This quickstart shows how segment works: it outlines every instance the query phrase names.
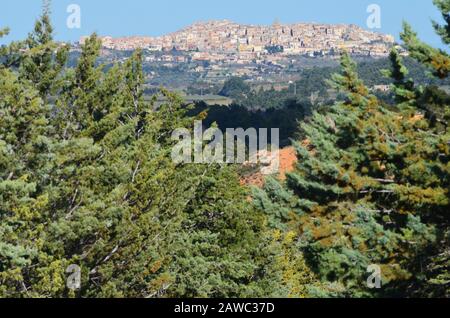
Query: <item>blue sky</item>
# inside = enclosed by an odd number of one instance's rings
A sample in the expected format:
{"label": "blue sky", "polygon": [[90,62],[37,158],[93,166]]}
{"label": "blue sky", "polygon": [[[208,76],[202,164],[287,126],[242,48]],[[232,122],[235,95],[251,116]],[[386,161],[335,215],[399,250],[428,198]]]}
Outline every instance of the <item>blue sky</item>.
{"label": "blue sky", "polygon": [[[440,14],[432,4],[432,0],[125,0],[54,0],[52,5],[53,17],[57,40],[76,41],[81,36],[96,32],[102,35],[120,36],[141,35],[157,36],[177,30],[194,22],[216,19],[227,19],[241,23],[256,24],[271,24],[276,19],[283,23],[303,22],[352,23],[365,27],[368,14],[366,10],[369,4],[378,4],[381,8],[382,27],[379,32],[388,33],[398,37],[403,19],[410,22],[423,40],[435,46],[443,47],[441,41],[434,33],[430,22],[431,18],[441,21]],[[7,26],[11,28],[11,34],[5,41],[23,39],[32,28],[35,18],[39,15],[41,8],[41,0],[1,0],[0,27]],[[81,8],[81,29],[69,29],[66,25],[68,14],[66,10],[69,4],[78,4]]]}

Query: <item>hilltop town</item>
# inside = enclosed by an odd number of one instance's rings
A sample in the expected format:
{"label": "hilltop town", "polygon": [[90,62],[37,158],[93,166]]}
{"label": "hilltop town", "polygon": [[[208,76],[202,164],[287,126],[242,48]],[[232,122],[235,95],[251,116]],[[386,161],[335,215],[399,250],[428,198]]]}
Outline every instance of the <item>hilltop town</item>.
{"label": "hilltop town", "polygon": [[[196,23],[177,32],[158,37],[136,37],[114,38],[110,36],[101,37],[104,51],[115,57],[111,52],[122,52],[131,51],[139,48],[144,50],[145,60],[148,66],[148,82],[156,85],[168,85],[176,88],[184,83],[202,81],[209,85],[221,83],[231,76],[246,76],[257,82],[274,83],[281,79],[286,82],[296,79],[286,74],[286,70],[294,71],[303,68],[305,59],[318,58],[338,59],[339,53],[345,50],[356,56],[376,58],[387,57],[395,41],[393,36],[372,32],[355,25],[338,24],[338,25],[310,23],[284,24],[276,22],[269,26],[245,25],[223,20]],[[86,38],[82,37],[79,43],[83,44]]]}
{"label": "hilltop town", "polygon": [[294,54],[317,54],[326,55],[344,49],[354,54],[377,56],[386,56],[395,40],[393,36],[368,31],[358,26],[341,24],[337,25],[308,23],[288,24],[281,24],[277,22],[270,26],[244,25],[225,20],[196,23],[180,31],[160,37],[134,37],[122,38],[102,37],[103,46],[110,49],[121,50],[131,50],[139,48],[155,51],[167,51],[172,50],[196,52],[194,58],[214,59],[223,54],[233,54],[249,55],[253,58],[257,58],[265,53],[270,52],[271,48],[279,48],[279,52],[285,55]]}

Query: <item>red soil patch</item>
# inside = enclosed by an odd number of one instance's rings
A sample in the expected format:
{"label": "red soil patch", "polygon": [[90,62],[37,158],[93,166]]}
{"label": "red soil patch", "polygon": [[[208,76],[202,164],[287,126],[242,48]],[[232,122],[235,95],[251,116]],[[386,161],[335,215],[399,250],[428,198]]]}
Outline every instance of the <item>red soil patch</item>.
{"label": "red soil patch", "polygon": [[[293,171],[295,169],[295,165],[297,161],[297,158],[295,150],[292,146],[279,150],[279,157],[280,163],[278,172],[278,176],[281,181],[286,180],[286,174]],[[241,177],[241,184],[245,185],[249,185],[253,186],[262,187],[264,186],[264,180],[266,176],[259,171],[245,176]]]}
{"label": "red soil patch", "polygon": [[281,150],[280,151],[280,170],[279,177],[282,181],[286,179],[286,174],[291,172],[294,171],[296,163],[297,163],[297,158],[295,149],[292,147],[288,147]]}

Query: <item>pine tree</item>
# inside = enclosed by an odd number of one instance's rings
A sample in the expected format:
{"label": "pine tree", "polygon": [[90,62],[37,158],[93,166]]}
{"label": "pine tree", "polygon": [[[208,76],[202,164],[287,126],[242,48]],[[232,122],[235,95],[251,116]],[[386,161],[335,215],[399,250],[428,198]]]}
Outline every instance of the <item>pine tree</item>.
{"label": "pine tree", "polygon": [[450,44],[450,30],[449,26],[450,22],[450,5],[449,1],[445,0],[432,0],[435,5],[439,9],[446,24],[445,26],[440,25],[437,21],[433,21],[433,26],[435,29],[437,33],[445,44]]}
{"label": "pine tree", "polygon": [[49,120],[51,112],[50,107],[44,103],[39,93],[29,81],[20,78],[17,73],[7,68],[0,68],[0,200],[0,295],[9,296],[15,296],[17,292],[25,296],[31,296],[24,281],[28,278],[29,271],[20,269],[30,267],[42,256],[41,251],[43,237],[41,232],[45,217],[44,208],[48,199],[47,195],[41,191],[43,186],[48,185],[52,168],[53,155],[52,150],[54,144],[48,133],[52,128]]}
{"label": "pine tree", "polygon": [[[448,272],[450,264],[449,253],[449,241],[450,233],[448,221],[448,217],[444,211],[435,211],[432,221],[437,228],[438,243],[436,247],[426,255],[426,275],[414,292],[415,295],[422,296],[448,297],[450,294],[450,278]],[[435,132],[435,137],[439,151],[439,161],[442,163],[439,177],[447,189],[447,201],[449,201],[449,160],[450,132],[449,128],[450,116],[450,96],[443,90],[435,86],[425,88],[424,92],[420,95],[418,107],[424,111],[430,122],[432,130]],[[437,50],[420,41],[409,25],[405,25],[402,35],[405,45],[415,59],[434,70],[433,75],[441,79],[448,78],[448,62],[449,58],[447,53],[441,50]],[[450,1],[446,0],[433,0],[434,3],[442,14],[445,25],[441,25],[437,22],[433,20],[433,25],[437,33],[445,44],[449,45],[450,32],[449,21],[450,5]]]}
{"label": "pine tree", "polygon": [[58,88],[58,78],[67,60],[68,46],[64,45],[57,45],[53,40],[53,28],[50,21],[50,1],[44,1],[43,12],[41,17],[37,20],[33,31],[24,42],[24,52],[21,57],[20,68],[20,72],[21,76],[37,85],[37,88],[43,98],[46,98]]}
{"label": "pine tree", "polygon": [[[265,232],[264,218],[248,204],[248,193],[240,184],[234,167],[227,165],[179,165],[172,162],[171,154],[174,143],[171,136],[173,129],[193,126],[194,118],[187,117],[183,100],[174,94],[163,90],[168,102],[157,107],[143,98],[142,54],[137,50],[123,65],[115,65],[106,71],[103,65],[98,65],[101,44],[95,34],[83,45],[81,55],[74,69],[68,69],[47,49],[56,46],[52,39],[49,13],[46,9],[33,35],[28,38],[28,49],[15,65],[4,63],[0,71],[0,204],[0,297],[226,297],[276,295],[275,280],[268,277],[275,259],[265,259],[270,241]],[[82,268],[81,290],[72,291],[66,287],[66,269],[71,263]],[[15,49],[14,44],[2,51],[8,58]],[[48,75],[61,72],[61,81]]]}
{"label": "pine tree", "polygon": [[390,90],[394,93],[396,102],[398,107],[403,108],[410,108],[414,109],[418,107],[417,99],[419,94],[422,93],[422,88],[415,88],[413,80],[407,77],[409,72],[405,66],[402,58],[398,52],[396,48],[393,48],[390,54],[390,59],[392,66],[392,70],[383,70],[382,73],[393,80],[393,84]]}
{"label": "pine tree", "polygon": [[355,65],[345,53],[342,58],[342,74],[333,76],[333,86],[346,94],[346,99],[334,105],[327,114],[315,113],[309,122],[301,125],[306,139],[297,143],[298,163],[297,170],[289,175],[285,186],[270,181],[264,192],[258,192],[256,198],[258,205],[268,213],[283,211],[283,217],[268,215],[295,232],[302,252],[311,268],[326,285],[322,290],[313,289],[315,295],[365,296],[378,294],[366,288],[366,268],[372,264],[378,264],[382,270],[385,286],[383,295],[405,295],[406,285],[424,273],[420,266],[425,263],[426,250],[433,247],[436,242],[436,227],[431,220],[448,209],[448,180],[441,178],[447,164],[440,161],[439,141],[428,127],[427,122],[419,117],[412,117],[406,113],[389,111],[373,96],[358,78]]}

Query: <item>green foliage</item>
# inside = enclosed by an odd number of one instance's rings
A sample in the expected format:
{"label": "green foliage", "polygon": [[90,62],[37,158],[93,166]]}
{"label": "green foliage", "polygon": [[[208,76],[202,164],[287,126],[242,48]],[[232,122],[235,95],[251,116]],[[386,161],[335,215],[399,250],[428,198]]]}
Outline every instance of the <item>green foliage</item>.
{"label": "green foliage", "polygon": [[284,47],[280,45],[272,45],[270,46],[266,46],[265,49],[270,54],[275,54],[284,52]]}
{"label": "green foliage", "polygon": [[[437,248],[431,252],[425,254],[425,274],[419,289],[413,294],[423,297],[437,296],[442,297],[449,297],[450,293],[450,282],[448,274],[448,269],[450,265],[449,250],[449,241],[450,231],[448,221],[448,216],[441,219],[437,219],[433,222],[436,226],[438,230]],[[444,91],[438,87],[434,86],[430,86],[425,89],[419,100],[419,107],[423,111],[430,122],[431,130],[435,132],[435,137],[439,153],[439,158],[443,165],[441,178],[442,182],[447,182],[450,174],[449,163],[449,153],[448,148],[450,144],[450,131],[449,127],[450,119],[450,96]],[[448,68],[449,58],[447,53],[440,50],[436,50],[429,47],[418,39],[409,26],[405,26],[403,36],[412,56],[430,68],[434,70],[434,76],[441,78],[448,78]],[[450,1],[446,0],[433,0],[434,3],[442,14],[445,25],[441,25],[433,20],[433,25],[437,33],[445,44],[449,44],[450,26],[450,20],[449,16],[450,8]],[[448,182],[446,188],[446,200],[450,198]]]}
{"label": "green foliage", "polygon": [[[271,226],[285,232],[295,232],[299,255],[304,258],[308,267],[323,283],[307,282],[310,295],[323,297],[350,296],[389,296],[448,297],[450,290],[449,269],[449,233],[448,212],[450,208],[450,171],[449,98],[446,92],[434,85],[416,86],[414,80],[407,77],[409,72],[395,48],[390,55],[391,68],[383,72],[391,81],[396,104],[387,106],[369,92],[357,73],[357,68],[346,53],[341,58],[341,73],[332,76],[331,86],[345,95],[343,101],[337,102],[325,113],[315,112],[308,122],[301,125],[304,139],[296,143],[298,158],[297,166],[284,183],[268,179],[265,189],[254,191],[255,203],[268,217]],[[439,80],[447,79],[450,62],[446,52],[435,49],[420,41],[410,26],[406,23],[401,37],[411,57],[431,70]],[[449,0],[436,0],[435,3],[441,11],[447,26],[433,24],[445,43],[449,43]],[[380,265],[383,282],[382,289],[368,289],[366,268],[372,264]]]}
{"label": "green foliage", "polygon": [[[2,57],[17,56],[15,66],[5,62],[0,72],[0,297],[254,297],[276,294],[277,275],[269,247],[272,243],[265,231],[265,219],[248,204],[248,193],[240,184],[235,167],[227,165],[176,165],[170,157],[174,142],[170,136],[174,129],[184,127],[192,129],[195,118],[187,117],[181,98],[164,90],[167,102],[157,107],[143,98],[142,54],[138,50],[123,64],[106,68],[98,63],[100,44],[95,34],[88,39],[74,68],[67,68],[62,54],[54,54],[49,12],[47,8],[26,42],[26,49],[15,51],[11,46],[2,51]],[[73,291],[66,287],[66,268],[73,263],[82,269],[81,289]]]}
{"label": "green foliage", "polygon": [[[306,68],[300,71],[298,75],[300,79],[294,84],[290,84],[289,88],[278,90],[272,89],[250,89],[244,94],[236,94],[233,98],[234,103],[250,111],[283,110],[290,107],[293,103],[308,108],[327,108],[327,106],[333,104],[337,94],[327,83],[331,76],[339,71],[339,67],[316,67],[310,68]],[[400,98],[404,101],[396,100],[396,102],[402,103],[413,97],[413,91],[427,85],[444,86],[449,86],[450,82],[448,78],[441,79],[430,76],[428,68],[410,57],[403,58],[397,53],[396,55],[403,66],[403,71],[408,70],[402,84],[404,92],[399,91],[390,93],[374,92],[376,96],[390,103],[396,98],[401,97],[396,94],[406,95]],[[395,79],[391,77],[390,71],[393,71],[392,56],[390,58],[370,59],[371,60],[363,59],[357,60],[357,69],[358,77],[366,84],[369,89],[373,89],[377,85],[398,85]],[[387,70],[383,72],[385,76],[380,76],[380,70]],[[414,81],[416,87],[410,87]]]}
{"label": "green foliage", "polygon": [[188,114],[198,116],[202,113],[207,114],[203,120],[203,124],[210,127],[213,123],[217,123],[218,127],[223,131],[231,127],[241,127],[245,129],[252,128],[258,129],[263,128],[271,129],[274,128],[279,128],[280,145],[283,147],[290,145],[291,139],[297,135],[298,129],[298,122],[304,120],[311,113],[309,104],[301,104],[289,99],[284,108],[278,109],[256,110],[251,110],[244,106],[233,104],[228,107],[220,106],[208,106],[203,103],[197,103],[194,109],[190,110]]}
{"label": "green foliage", "polygon": [[403,31],[401,34],[401,38],[404,42],[404,44],[409,51],[412,57],[427,66],[433,69],[433,75],[441,79],[447,78],[450,70],[450,58],[447,53],[441,50],[433,48],[419,40],[416,32],[414,32],[411,26],[405,22]]}
{"label": "green foliage", "polygon": [[7,28],[3,28],[5,29],[0,29],[0,38],[5,36],[9,34],[9,29]]}
{"label": "green foliage", "polygon": [[440,25],[437,21],[433,21],[433,26],[435,29],[437,34],[441,37],[442,41],[446,44],[450,44],[450,30],[449,26],[450,22],[450,2],[447,0],[433,0],[433,2],[437,7],[439,9],[446,24],[445,26]]}
{"label": "green foliage", "polygon": [[409,71],[405,65],[404,66],[403,60],[395,48],[390,52],[390,58],[392,66],[392,70],[385,70],[381,72],[387,77],[392,78],[393,82],[391,90],[392,90],[395,96],[395,101],[397,102],[398,106],[403,108],[412,107],[412,108],[417,107],[417,97],[420,92],[416,92],[413,79],[407,78]]}
{"label": "green foliage", "polygon": [[[48,3],[27,40],[0,47],[0,297],[362,297],[393,296],[450,297],[449,256],[450,164],[449,95],[437,85],[447,79],[450,68],[449,55],[422,42],[407,24],[402,36],[411,57],[431,70],[438,81],[417,85],[408,64],[395,49],[390,56],[391,68],[385,71],[396,102],[388,105],[372,94],[360,75],[361,70],[347,53],[342,55],[340,73],[332,75],[330,84],[342,97],[326,109],[320,109],[304,120],[313,105],[298,107],[297,100],[275,115],[248,111],[249,107],[212,108],[209,119],[227,127],[238,116],[243,125],[256,120],[263,127],[290,120],[287,136],[292,136],[292,121],[302,119],[299,136],[295,144],[299,162],[284,182],[272,177],[267,180],[263,189],[254,189],[253,196],[239,182],[238,167],[231,165],[176,164],[170,157],[175,141],[170,137],[174,129],[184,127],[192,131],[196,118],[204,119],[204,111],[188,113],[183,100],[175,94],[162,90],[166,103],[157,106],[144,98],[144,77],[141,51],[137,50],[124,63],[107,66],[100,63],[100,41],[95,34],[87,39],[73,67],[67,67],[68,46],[54,43]],[[225,84],[222,94],[248,103],[257,109],[284,103],[287,92],[266,91],[259,98],[242,79],[234,78]],[[445,43],[449,43],[449,0],[435,0],[447,25],[433,24]],[[368,289],[366,268],[374,263],[382,269],[383,289]],[[73,264],[81,267],[81,290],[67,288],[67,267]],[[0,37],[8,35],[8,29],[1,29]]]}
{"label": "green foliage", "polygon": [[50,17],[49,4],[45,4],[42,16],[35,24],[34,32],[30,33],[24,44],[24,49],[27,53],[22,55],[22,59],[20,63],[20,75],[35,84],[42,97],[46,98],[50,93],[54,93],[59,83],[56,79],[62,70],[67,60],[68,49],[67,46],[58,47],[53,41],[53,27],[51,26]]}
{"label": "green foliage", "polygon": [[[337,103],[325,114],[315,113],[308,123],[301,124],[306,139],[297,143],[298,163],[296,170],[288,176],[285,185],[272,181],[267,183],[264,191],[257,191],[255,197],[257,205],[267,213],[272,226],[287,230],[294,230],[301,245],[301,251],[310,267],[326,286],[334,286],[338,289],[313,289],[314,293],[324,296],[402,296],[420,290],[419,286],[426,281],[426,272],[423,266],[429,253],[439,248],[439,238],[446,223],[446,212],[449,208],[448,136],[436,136],[426,120],[407,111],[390,112],[367,89],[357,75],[355,65],[345,53],[342,58],[342,73],[333,76],[333,87],[342,91],[347,98]],[[377,264],[382,267],[384,289],[371,291],[366,284],[366,268],[372,264]],[[406,287],[413,285],[418,289]]]}
{"label": "green foliage", "polygon": [[222,89],[219,93],[219,95],[229,97],[234,99],[238,99],[244,97],[248,94],[249,94],[251,89],[250,88],[241,77],[234,77],[225,82],[225,83]]}

